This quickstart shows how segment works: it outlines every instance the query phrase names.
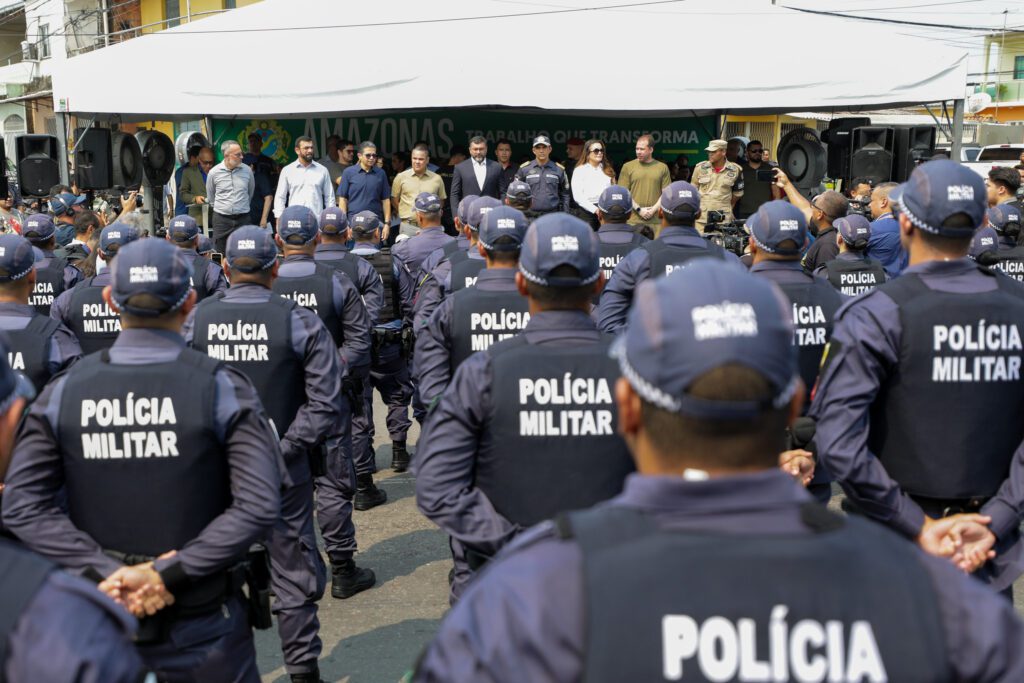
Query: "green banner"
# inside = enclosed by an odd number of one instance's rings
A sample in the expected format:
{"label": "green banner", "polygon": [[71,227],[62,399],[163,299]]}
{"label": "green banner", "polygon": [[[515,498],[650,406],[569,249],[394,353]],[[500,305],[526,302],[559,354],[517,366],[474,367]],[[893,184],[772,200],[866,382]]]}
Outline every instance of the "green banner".
{"label": "green banner", "polygon": [[349,117],[290,119],[214,119],[213,133],[216,143],[235,138],[246,148],[246,137],[254,131],[264,138],[264,153],[283,164],[294,161],[294,139],[303,135],[311,137],[317,145],[317,155],[324,153],[326,136],[336,134],[355,143],[366,140],[376,142],[379,151],[387,154],[410,150],[417,141],[425,141],[431,149],[435,160],[447,159],[453,145],[467,145],[470,136],[482,135],[491,142],[489,153],[493,156],[494,142],[503,137],[511,141],[514,160],[533,158],[529,148],[535,135],[549,135],[553,145],[552,156],[563,160],[567,140],[576,137],[583,139],[595,138],[603,141],[616,165],[635,158],[634,150],[636,138],[646,133],[654,137],[656,157],[669,162],[681,154],[688,154],[691,167],[705,158],[704,150],[714,131],[714,117],[613,118],[589,115],[562,115],[466,109],[403,112],[392,115],[358,115]]}

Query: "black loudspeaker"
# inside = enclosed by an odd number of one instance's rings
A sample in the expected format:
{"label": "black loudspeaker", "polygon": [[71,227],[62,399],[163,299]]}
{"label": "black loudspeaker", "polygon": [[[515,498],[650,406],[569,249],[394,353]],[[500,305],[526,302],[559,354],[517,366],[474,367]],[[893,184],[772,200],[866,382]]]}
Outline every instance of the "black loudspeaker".
{"label": "black loudspeaker", "polygon": [[58,160],[58,142],[56,136],[27,134],[15,137],[16,145],[17,176],[22,195],[30,197],[44,197],[48,195],[50,188],[60,182],[60,174]]}
{"label": "black loudspeaker", "polygon": [[812,129],[801,127],[786,134],[780,141],[777,151],[777,158],[780,166],[795,186],[801,188],[810,188],[818,186],[825,174],[827,165],[825,149],[816,131]]}
{"label": "black loudspeaker", "polygon": [[113,132],[111,138],[112,176],[112,187],[120,189],[136,189],[140,187],[144,175],[141,149],[135,137],[121,132]]}
{"label": "black loudspeaker", "polygon": [[10,191],[7,173],[6,156],[6,151],[4,139],[0,135],[0,198],[6,198]]}
{"label": "black loudspeaker", "polygon": [[850,178],[861,177],[867,177],[873,186],[891,179],[893,171],[893,153],[894,131],[893,127],[879,127],[869,126],[858,128],[854,130],[849,169]]}
{"label": "black loudspeaker", "polygon": [[136,137],[141,149],[142,165],[146,179],[151,186],[158,186],[165,185],[172,177],[175,164],[175,155],[174,144],[168,136],[158,131],[152,130],[147,130],[136,133]]}
{"label": "black loudspeaker", "polygon": [[847,117],[834,119],[829,122],[828,129],[822,132],[821,139],[828,147],[828,159],[827,172],[829,177],[835,179],[850,179],[849,163],[853,130],[857,128],[871,125],[871,119],[867,117]]}
{"label": "black loudspeaker", "polygon": [[916,166],[930,159],[935,153],[935,149],[937,130],[935,126],[929,125],[908,125],[895,127],[894,148],[894,168],[891,180],[898,182],[906,182]]}
{"label": "black loudspeaker", "polygon": [[76,185],[80,191],[110,189],[113,185],[112,174],[111,132],[109,129],[92,127],[76,129],[75,171],[76,175]]}

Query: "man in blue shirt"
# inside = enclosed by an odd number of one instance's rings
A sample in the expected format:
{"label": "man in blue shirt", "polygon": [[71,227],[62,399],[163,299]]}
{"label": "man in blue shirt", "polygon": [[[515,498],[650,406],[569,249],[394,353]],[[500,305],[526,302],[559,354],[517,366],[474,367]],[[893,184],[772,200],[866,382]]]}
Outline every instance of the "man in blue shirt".
{"label": "man in blue shirt", "polygon": [[346,169],[342,174],[337,193],[339,207],[347,213],[350,223],[354,215],[362,211],[371,211],[382,221],[384,228],[382,236],[384,240],[388,239],[391,210],[391,189],[385,172],[380,168],[376,167],[377,151],[375,144],[364,140],[359,146],[358,155],[359,163]]}
{"label": "man in blue shirt", "polygon": [[866,255],[881,262],[889,278],[895,278],[908,266],[909,256],[900,243],[899,224],[893,212],[893,207],[896,197],[889,196],[899,183],[887,182],[878,185],[872,192],[869,206],[872,218],[871,235],[867,248]]}

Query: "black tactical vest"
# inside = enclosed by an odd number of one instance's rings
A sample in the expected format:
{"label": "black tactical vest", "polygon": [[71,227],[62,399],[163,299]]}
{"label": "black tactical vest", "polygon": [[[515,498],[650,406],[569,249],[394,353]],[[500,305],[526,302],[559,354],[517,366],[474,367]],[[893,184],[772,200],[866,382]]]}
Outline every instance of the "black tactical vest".
{"label": "black tactical vest", "polygon": [[66,259],[48,255],[49,263],[43,267],[36,269],[36,283],[31,294],[29,302],[38,312],[48,316],[53,302],[64,290],[64,270],[69,265]]}
{"label": "black tactical vest", "polygon": [[831,336],[835,314],[843,302],[841,295],[827,283],[818,278],[806,275],[806,283],[790,283],[776,282],[791,302],[792,310],[792,317],[794,329],[793,344],[798,349],[798,363],[801,378],[804,382],[806,390],[805,411],[809,406],[810,391],[814,388],[825,347]]}
{"label": "black tactical vest", "polygon": [[475,285],[478,275],[486,267],[486,261],[483,259],[471,258],[467,252],[461,250],[448,259],[451,265],[450,276],[450,292],[455,292]]}
{"label": "black tactical vest", "polygon": [[[606,280],[610,279],[618,263],[628,254],[648,241],[642,236],[631,229],[625,227],[621,230],[607,231],[605,232],[618,232],[632,234],[631,241],[623,243],[611,243],[599,242],[600,265],[603,271]],[[603,233],[598,232],[596,237],[600,238]]]}
{"label": "black tactical vest", "polygon": [[1024,421],[1015,417],[1024,413],[1024,385],[1021,381],[1022,341],[1024,334],[1024,287],[979,267],[999,285],[993,292],[961,294],[930,290],[916,274],[905,274],[883,286],[883,291],[898,304],[902,330],[899,365],[882,387],[871,408],[868,445],[900,487],[909,494],[936,499],[982,498],[994,495],[1008,475],[1013,453],[1024,437]]}
{"label": "black tactical vest", "polygon": [[89,534],[105,549],[131,554],[152,556],[183,547],[232,504],[228,463],[218,439],[215,425],[216,371],[220,363],[190,349],[184,349],[175,361],[145,365],[111,365],[107,351],[85,357],[68,372],[61,399],[56,440],[61,450],[69,516],[77,528]]}
{"label": "black tactical vest", "polygon": [[8,358],[11,368],[24,374],[32,383],[38,393],[51,377],[49,365],[51,344],[51,339],[59,324],[58,321],[37,313],[24,329],[8,329],[6,332],[9,342]]}
{"label": "black tactical vest", "polygon": [[0,603],[3,607],[0,611],[0,664],[0,683],[6,682],[5,671],[11,635],[25,610],[43,585],[50,573],[57,567],[47,560],[7,540],[0,539]]}
{"label": "black tactical vest", "polygon": [[707,257],[726,258],[724,248],[708,242],[703,246],[694,246],[672,245],[660,239],[645,242],[641,247],[646,250],[650,256],[650,278],[654,278],[662,276],[685,266],[686,262],[694,258]]}
{"label": "black tactical vest", "polygon": [[1019,281],[1024,281],[1024,246],[1017,246],[1007,249],[1001,249],[997,252],[999,259],[992,267]]}
{"label": "black tactical vest", "polygon": [[828,280],[836,290],[846,296],[853,297],[868,291],[886,282],[885,270],[881,263],[877,260],[865,257],[857,260],[833,259],[824,263]]}
{"label": "black tactical vest", "polygon": [[276,294],[292,300],[317,314],[329,331],[336,346],[340,347],[345,339],[341,311],[336,310],[334,295],[335,273],[334,269],[319,262],[313,262],[316,268],[310,275],[298,277],[290,276],[280,276],[273,281],[272,289]]}
{"label": "black tactical vest", "polygon": [[[341,257],[341,258],[326,260],[317,260],[317,262],[329,267],[335,271],[343,273],[354,283],[359,282],[358,273],[358,257],[350,252],[340,252]],[[334,254],[339,252],[330,252]]]}
{"label": "black tactical vest", "polygon": [[620,373],[617,364],[607,356],[611,337],[603,336],[597,343],[563,346],[530,344],[522,335],[492,348],[492,394],[495,414],[475,460],[475,483],[487,496],[498,512],[511,522],[527,527],[566,511],[585,508],[618,494],[634,465],[625,444],[616,431],[616,409],[612,392]]}
{"label": "black tactical vest", "polygon": [[291,323],[292,313],[297,304],[291,300],[280,296],[271,296],[266,305],[229,302],[218,296],[208,298],[197,307],[194,321],[193,344],[195,348],[240,370],[253,382],[268,415],[273,422],[279,438],[286,434],[298,410],[306,402],[304,366],[292,347]]}
{"label": "black tactical vest", "polygon": [[582,552],[585,626],[584,682],[593,683],[632,681],[894,681],[921,683],[952,680],[933,583],[914,547],[881,527],[857,518],[839,519],[820,507],[803,510],[811,534],[707,533],[663,529],[641,511],[621,506],[605,506],[569,515],[558,523],[563,537],[575,538]]}
{"label": "black tactical vest", "polygon": [[516,336],[530,320],[528,300],[516,291],[492,291],[471,287],[452,294],[451,349],[450,364],[453,375],[458,366],[475,352],[487,349],[498,342]]}
{"label": "black tactical vest", "polygon": [[121,329],[119,315],[105,303],[102,297],[103,286],[93,286],[94,277],[90,277],[77,284],[72,291],[69,308],[69,327],[76,336],[85,355],[110,347],[116,339]]}
{"label": "black tactical vest", "polygon": [[390,249],[385,247],[373,254],[361,256],[372,265],[383,283],[384,295],[382,306],[377,323],[385,323],[400,318],[402,309],[399,284],[394,275],[394,265]]}

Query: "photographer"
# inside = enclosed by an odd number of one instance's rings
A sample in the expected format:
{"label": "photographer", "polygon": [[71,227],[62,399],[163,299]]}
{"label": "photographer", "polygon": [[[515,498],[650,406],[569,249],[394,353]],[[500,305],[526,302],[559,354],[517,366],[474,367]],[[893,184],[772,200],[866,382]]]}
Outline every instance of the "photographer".
{"label": "photographer", "polygon": [[741,165],[743,178],[744,193],[735,206],[735,215],[737,219],[745,219],[754,214],[762,204],[772,200],[781,198],[781,190],[774,185],[774,170],[763,158],[764,149],[762,143],[757,140],[753,140],[747,145],[746,158]]}

